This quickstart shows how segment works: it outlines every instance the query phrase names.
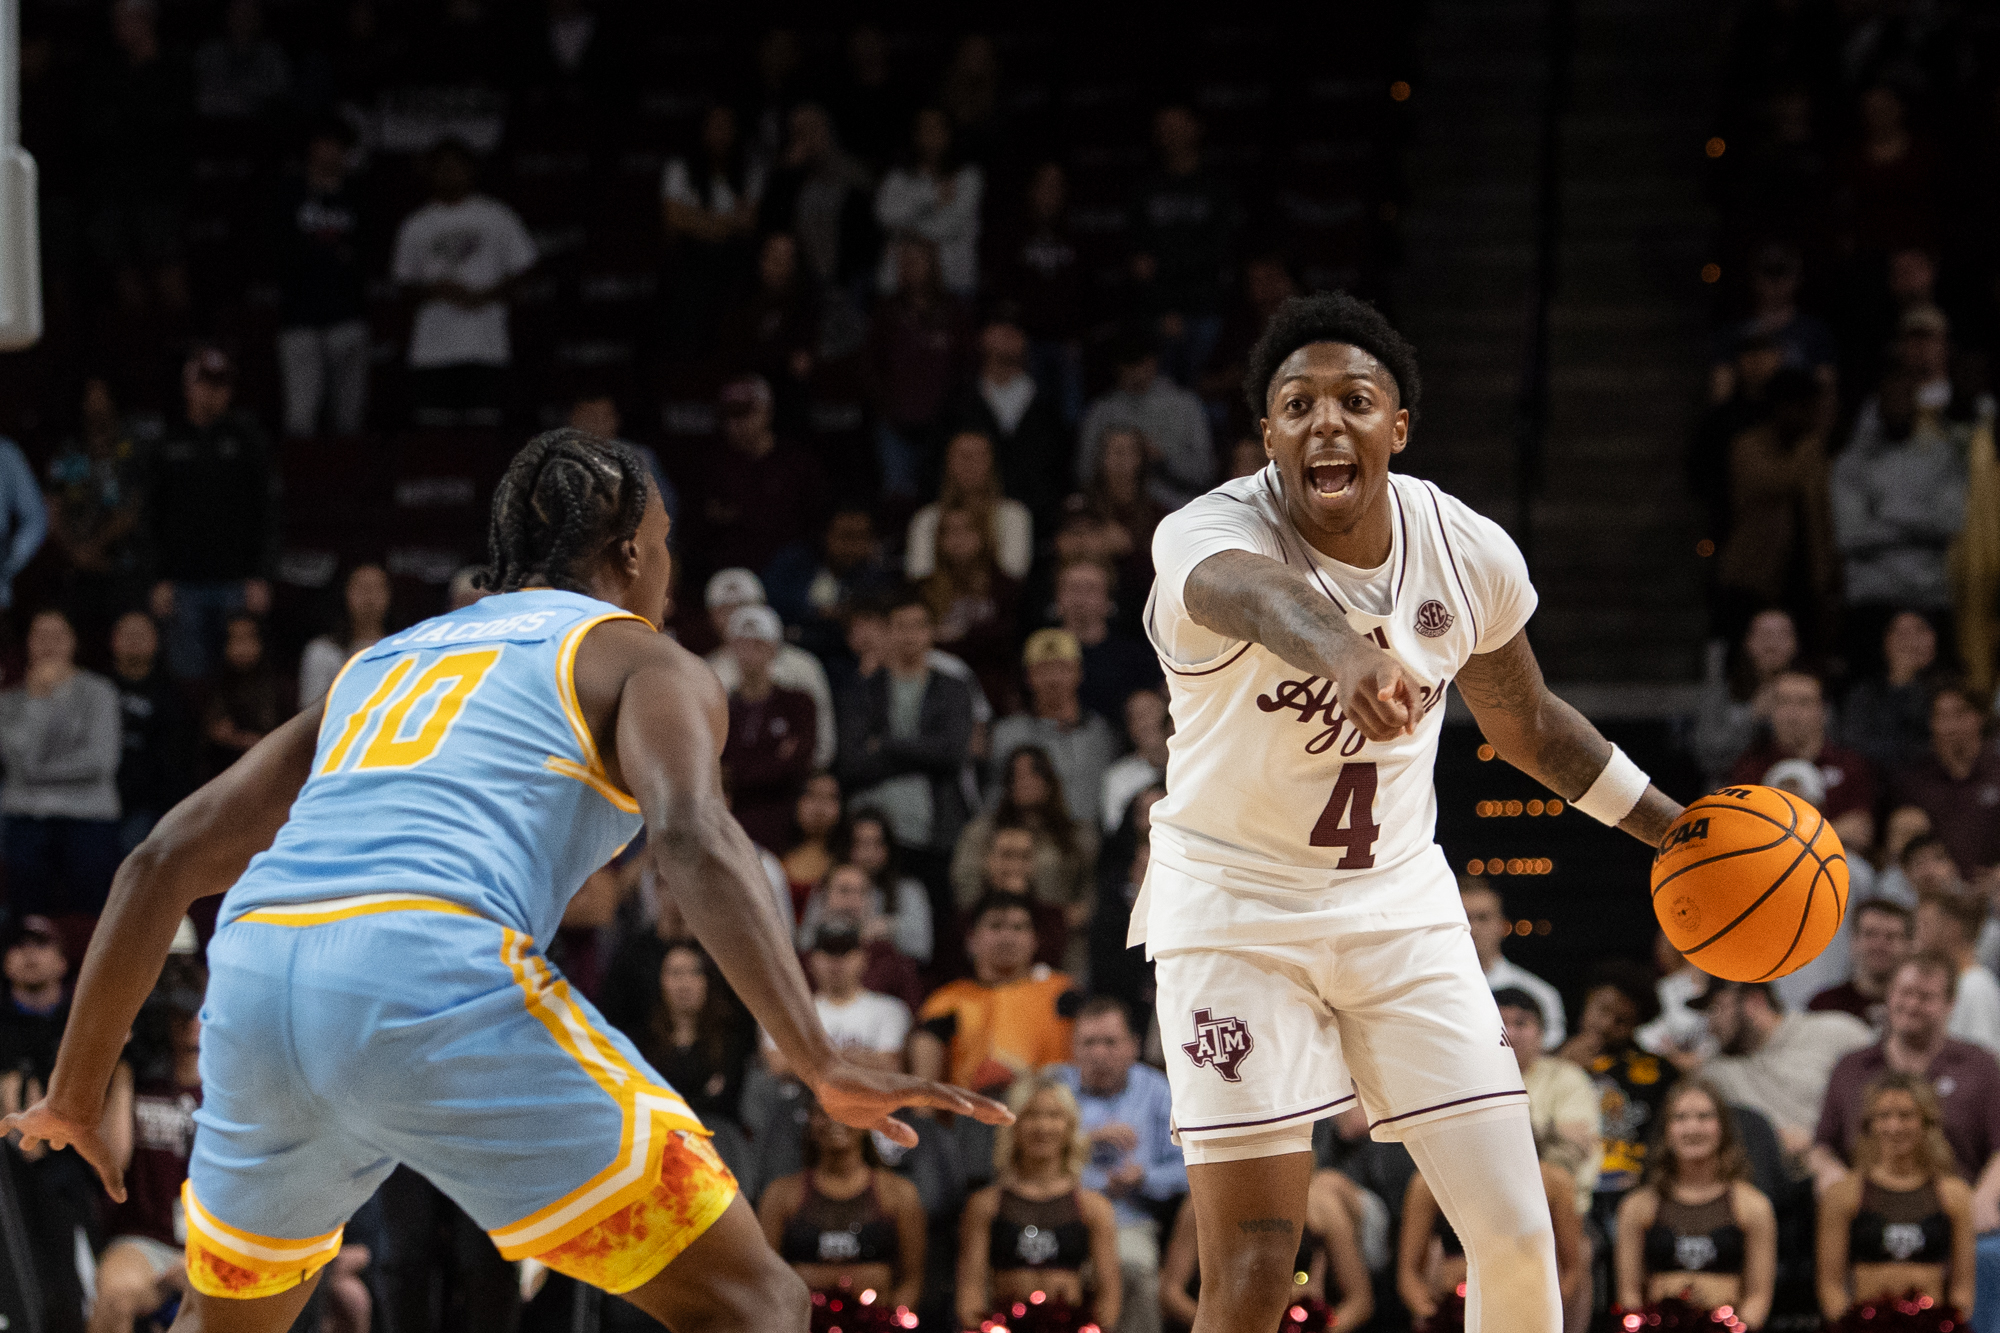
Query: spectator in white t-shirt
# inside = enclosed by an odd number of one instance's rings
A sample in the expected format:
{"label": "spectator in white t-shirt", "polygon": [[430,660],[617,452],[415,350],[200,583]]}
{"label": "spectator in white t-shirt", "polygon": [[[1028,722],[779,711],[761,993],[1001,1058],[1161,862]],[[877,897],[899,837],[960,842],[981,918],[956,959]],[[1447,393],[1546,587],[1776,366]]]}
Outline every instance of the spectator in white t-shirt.
{"label": "spectator in white t-shirt", "polygon": [[1160,690],[1149,688],[1133,691],[1124,702],[1124,717],[1127,734],[1135,748],[1106,769],[1102,785],[1101,816],[1105,836],[1111,837],[1125,817],[1133,798],[1145,789],[1164,782],[1172,724],[1166,698]]}
{"label": "spectator in white t-shirt", "polygon": [[[894,1070],[906,1069],[905,1045],[912,1026],[911,1011],[902,1000],[862,988],[861,981],[868,959],[858,923],[850,917],[831,915],[821,921],[806,958],[807,970],[813,982],[815,1010],[833,1045],[855,1063]],[[768,1036],[763,1039],[766,1065],[776,1074],[787,1073],[783,1058]]]}
{"label": "spectator in white t-shirt", "polygon": [[[913,125],[910,160],[890,171],[877,189],[875,208],[877,220],[889,235],[918,235],[936,243],[940,282],[946,291],[958,297],[971,297],[977,285],[983,175],[977,164],[954,162],[951,123],[942,111],[930,107],[918,112]],[[894,293],[900,284],[895,247],[886,247],[878,269],[878,288],[884,294]]]}
{"label": "spectator in white t-shirt", "polygon": [[1975,945],[1988,909],[1984,896],[1957,883],[1949,885],[1920,889],[1914,920],[1916,951],[1938,953],[1950,958],[1959,970],[1956,995],[1946,1031],[1950,1037],[1975,1043],[2000,1055],[2000,979],[1975,960]]}
{"label": "spectator in white t-shirt", "polygon": [[1553,985],[1504,958],[1500,945],[1512,932],[1512,924],[1506,913],[1501,895],[1483,877],[1459,876],[1461,899],[1483,971],[1493,991],[1516,987],[1534,998],[1544,1019],[1544,1049],[1555,1050],[1567,1037],[1564,1009],[1560,994]]}
{"label": "spectator in white t-shirt", "polygon": [[401,223],[395,244],[392,277],[419,297],[407,353],[413,403],[419,423],[499,425],[511,356],[507,301],[513,286],[537,262],[536,248],[519,216],[504,203],[474,191],[474,155],[463,142],[448,139],[432,150],[430,162],[432,197]]}

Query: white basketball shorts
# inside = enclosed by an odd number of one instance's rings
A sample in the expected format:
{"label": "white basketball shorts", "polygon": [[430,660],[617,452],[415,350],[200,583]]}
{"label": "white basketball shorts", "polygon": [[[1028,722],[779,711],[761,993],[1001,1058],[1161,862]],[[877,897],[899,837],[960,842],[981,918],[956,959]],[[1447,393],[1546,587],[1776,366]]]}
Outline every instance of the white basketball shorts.
{"label": "white basketball shorts", "polygon": [[[1292,944],[1168,950],[1157,954],[1157,1009],[1170,1083],[1177,1143],[1271,1132],[1338,1114],[1358,1103],[1376,1140],[1395,1141],[1414,1125],[1457,1114],[1526,1102],[1524,1083],[1464,923],[1331,933]],[[1155,891],[1173,891],[1174,872],[1154,865]]]}

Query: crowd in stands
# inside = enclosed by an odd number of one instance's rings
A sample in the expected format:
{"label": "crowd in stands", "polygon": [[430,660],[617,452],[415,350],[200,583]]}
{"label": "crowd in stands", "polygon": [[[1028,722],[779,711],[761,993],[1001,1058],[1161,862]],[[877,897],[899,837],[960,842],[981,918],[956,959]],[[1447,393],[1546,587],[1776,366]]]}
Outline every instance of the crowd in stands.
{"label": "crowd in stands", "polygon": [[[1275,305],[1304,287],[1370,286],[1388,186],[1357,186],[1387,80],[1327,78],[1297,96],[1361,147],[1239,113],[1274,99],[1265,74],[1143,100],[1080,76],[1052,93],[1025,38],[673,34],[639,6],[564,0],[535,5],[23,0],[23,132],[41,164],[51,330],[0,456],[0,736],[6,911],[0,1110],[45,1087],[76,970],[117,863],[171,804],[326,692],[343,661],[406,623],[479,597],[461,536],[400,532],[480,502],[525,431],[563,422],[642,446],[676,527],[675,634],[713,666],[730,699],[724,770],[831,1034],[855,1056],[1005,1096],[1020,1118],[1009,1130],[927,1120],[915,1150],[831,1122],[760,1033],[635,846],[583,886],[549,955],[691,1103],[828,1327],[1157,1330],[1188,1325],[1200,1279],[1144,959],[1123,947],[1172,730],[1159,666],[1141,631],[1154,526],[1193,494],[1264,465],[1236,391],[1244,352]],[[1821,960],[1769,986],[1714,983],[1665,946],[1557,987],[1504,956],[1511,922],[1494,884],[1464,881],[1466,917],[1528,1088],[1571,1328],[1629,1326],[1614,1310],[1801,1328],[1902,1299],[2000,1324],[2000,754],[1991,735],[2000,498],[1982,350],[1992,338],[1990,141],[1961,127],[1993,92],[1949,57],[1962,29],[1889,6],[1737,5],[1720,178],[1733,300],[1690,473],[1709,515],[1718,650],[1691,742],[1710,780],[1779,784],[1821,809],[1848,846],[1855,909]],[[189,921],[114,1088],[110,1125],[134,1192],[114,1209],[72,1153],[8,1153],[53,1331],[164,1326],[183,1288],[177,1194],[201,1089],[194,1058],[212,900]],[[1408,1154],[1350,1114],[1324,1124],[1286,1329],[1448,1327],[1462,1312],[1465,1257]],[[568,1279],[511,1263],[428,1181],[401,1170],[354,1220],[301,1331],[569,1328]],[[605,1327],[640,1326],[608,1300]]]}

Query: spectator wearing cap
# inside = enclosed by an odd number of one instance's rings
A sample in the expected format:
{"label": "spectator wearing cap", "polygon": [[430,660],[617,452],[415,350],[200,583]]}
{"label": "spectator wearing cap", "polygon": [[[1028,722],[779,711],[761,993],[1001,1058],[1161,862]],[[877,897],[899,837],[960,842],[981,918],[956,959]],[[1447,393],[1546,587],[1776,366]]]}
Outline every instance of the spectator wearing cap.
{"label": "spectator wearing cap", "polygon": [[1520,1067],[1527,1092],[1531,1124],[1540,1159],[1563,1169],[1576,1181],[1578,1214],[1587,1213],[1595,1188],[1603,1147],[1599,1096],[1588,1075],[1579,1066],[1545,1052],[1547,1044],[1542,1005],[1532,993],[1518,986],[1496,988],[1494,995],[1508,1042]]}
{"label": "spectator wearing cap", "polygon": [[1954,988],[1955,998],[1946,1032],[1952,1038],[1971,1041],[2000,1056],[2000,981],[1976,960],[1975,947],[1989,908],[1984,896],[1957,882],[1921,888],[1914,916],[1914,943],[1917,950],[1949,958],[1958,970]]}
{"label": "spectator wearing cap", "polygon": [[449,139],[432,149],[429,161],[431,199],[402,221],[394,243],[392,278],[419,300],[407,349],[413,407],[419,425],[500,425],[508,396],[507,371],[512,363],[508,302],[513,291],[538,260],[536,246],[518,214],[505,203],[475,191],[475,158],[464,142]]}
{"label": "spectator wearing cap", "polygon": [[1158,656],[1149,645],[1113,627],[1115,574],[1109,564],[1077,560],[1064,566],[1055,577],[1055,603],[1059,626],[1076,640],[1082,653],[1082,677],[1078,698],[1085,709],[1109,719],[1122,717],[1126,702],[1136,690],[1157,689],[1163,682]]}
{"label": "spectator wearing cap", "polygon": [[[824,668],[812,654],[780,639],[769,669],[771,682],[780,689],[804,692],[814,704],[812,767],[827,768],[834,762],[837,740],[833,695]],[[728,692],[734,692],[741,684],[740,667],[727,646],[730,624],[737,611],[747,607],[765,607],[766,599],[763,582],[747,568],[732,568],[719,571],[706,584],[704,599],[713,633],[725,644],[707,655],[706,661]]]}
{"label": "spectator wearing cap", "polygon": [[102,909],[120,856],[118,774],[122,750],[122,713],[117,689],[104,677],[76,668],[76,637],[63,613],[44,609],[30,623],[27,646],[28,670],[22,684],[0,693],[0,757],[7,773],[0,787],[0,816],[4,816],[7,890],[15,911],[92,918]]}
{"label": "spectator wearing cap", "polygon": [[1912,912],[1907,907],[1882,897],[1861,902],[1852,908],[1851,976],[1845,981],[1817,992],[1807,1004],[1811,1011],[1838,1010],[1862,1019],[1879,1035],[1887,1023],[1887,992],[1891,980],[1913,948]]}
{"label": "spectator wearing cap", "polygon": [[[864,987],[863,980],[870,956],[862,940],[860,923],[851,917],[829,914],[820,921],[805,957],[806,972],[813,984],[815,1009],[833,1045],[856,1063],[898,1071],[905,1067],[905,1048],[912,1024],[911,1010],[903,1000]],[[778,1049],[766,1034],[763,1043],[765,1064],[774,1074],[783,1075],[789,1072]]]}
{"label": "spectator wearing cap", "polygon": [[54,1062],[68,1015],[69,1002],[67,957],[61,933],[47,916],[36,914],[21,915],[8,933],[0,964],[8,988],[5,1005],[0,1007],[0,1075],[24,1073],[45,1087]]}
{"label": "spectator wearing cap", "polygon": [[1072,1039],[1073,1062],[1056,1065],[1050,1072],[1076,1095],[1089,1156],[1082,1170],[1082,1185],[1109,1197],[1118,1225],[1122,1291],[1126,1294],[1117,1328],[1122,1333],[1156,1333],[1160,1325],[1157,1294],[1161,1253],[1159,1212],[1189,1191],[1183,1154],[1172,1138],[1171,1098],[1165,1074],[1139,1060],[1140,1046],[1128,1009],[1119,999],[1095,995],[1078,1007]]}
{"label": "spectator wearing cap", "polygon": [[1703,1065],[1701,1073],[1721,1089],[1730,1103],[1756,1109],[1774,1124],[1787,1151],[1802,1156],[1809,1147],[1830,1074],[1842,1057],[1871,1043],[1873,1035],[1864,1022],[1847,1013],[1835,1011],[1787,1013],[1775,989],[1768,984],[1715,980],[1690,1006],[1704,1013],[1720,1054]]}
{"label": "spectator wearing cap", "polygon": [[786,548],[805,543],[820,524],[827,488],[823,472],[815,456],[778,438],[773,426],[773,392],[762,377],[748,375],[731,381],[722,388],[719,401],[725,447],[713,452],[705,483],[701,542],[696,548],[717,566],[763,570]]}
{"label": "spectator wearing cap", "polygon": [[[60,932],[45,916],[29,915],[16,919],[0,952],[7,990],[0,1004],[0,1115],[19,1112],[45,1094],[69,1012],[68,963]],[[42,1327],[76,1330],[83,1297],[76,1262],[77,1236],[95,1229],[98,1188],[94,1173],[72,1147],[53,1151],[44,1144],[27,1150],[14,1143],[0,1148],[28,1228],[29,1253],[43,1286]],[[119,1083],[129,1092],[129,1082],[114,1083],[112,1103],[119,1099]]]}
{"label": "spectator wearing cap", "polygon": [[2000,752],[1986,742],[1987,719],[1979,696],[1961,682],[1939,686],[1932,694],[1929,714],[1930,754],[1900,773],[1891,787],[1892,804],[1914,806],[1927,815],[1931,831],[1943,842],[1962,873],[1983,886],[2000,866]]}
{"label": "spectator wearing cap", "polygon": [[1517,989],[1535,997],[1544,1050],[1560,1048],[1568,1036],[1561,996],[1553,985],[1504,957],[1501,946],[1513,931],[1501,894],[1483,877],[1463,876],[1458,880],[1461,901],[1484,975],[1495,994],[1504,989]]}
{"label": "spectator wearing cap", "polygon": [[1047,753],[1061,782],[1072,818],[1094,829],[1102,823],[1099,808],[1104,776],[1120,750],[1115,734],[1104,718],[1082,706],[1080,698],[1084,655],[1075,637],[1064,629],[1043,629],[1029,636],[1022,654],[1030,698],[1030,712],[1001,719],[993,728],[991,753],[995,757],[991,780],[996,786],[1007,777],[1003,766],[1020,747],[1037,746]]}
{"label": "spectator wearing cap", "polygon": [[997,892],[981,899],[966,915],[965,953],[972,965],[973,977],[950,982],[933,993],[921,1007],[911,1045],[912,1071],[921,1077],[940,1079],[981,1091],[1003,1089],[1021,1076],[1070,1059],[1073,1017],[1080,1000],[1068,975],[1034,962],[1038,940],[1026,898]]}
{"label": "spectator wearing cap", "polygon": [[1078,488],[1087,488],[1098,475],[1098,460],[1106,434],[1115,428],[1135,429],[1154,449],[1164,488],[1182,503],[1212,486],[1216,466],[1210,427],[1199,397],[1162,376],[1158,352],[1150,335],[1128,335],[1117,347],[1115,387],[1090,405],[1081,423],[1075,477]]}
{"label": "spectator wearing cap", "polygon": [[1935,613],[1952,606],[1952,589],[1947,564],[1947,550],[1964,525],[1967,493],[1966,452],[1937,416],[1921,407],[1918,376],[1901,364],[1884,375],[1877,394],[1864,403],[1847,446],[1833,462],[1830,480],[1835,539],[1843,559],[1850,638],[1858,650],[1850,655],[1865,660],[1889,615],[1908,606]]}
{"label": "spectator wearing cap", "polygon": [[881,667],[851,683],[839,707],[839,773],[854,805],[878,808],[887,818],[896,843],[932,895],[935,920],[947,920],[946,860],[970,813],[959,778],[968,758],[973,728],[973,692],[964,682],[937,669],[930,661],[935,631],[930,609],[919,591],[905,588],[888,606]]}
{"label": "spectator wearing cap", "polygon": [[956,432],[977,434],[988,440],[998,464],[1000,489],[1026,506],[1036,525],[1045,528],[1053,522],[1067,470],[1070,445],[1058,405],[1051,394],[1042,390],[1029,372],[1029,337],[1011,308],[1002,308],[987,319],[979,335],[979,367],[971,382],[948,410],[949,426]]}
{"label": "spectator wearing cap", "polygon": [[142,491],[149,497],[146,514],[157,579],[151,594],[151,611],[166,629],[168,672],[182,682],[206,678],[215,662],[228,618],[243,611],[260,617],[271,610],[270,577],[275,570],[280,542],[278,476],[266,435],[254,418],[234,405],[235,365],[220,348],[202,347],[183,366],[184,419],[169,429],[148,457]]}
{"label": "spectator wearing cap", "polygon": [[775,685],[771,669],[782,644],[782,625],[768,606],[745,605],[732,612],[723,650],[735,665],[735,682],[728,690],[729,727],[720,761],[732,796],[732,809],[739,823],[759,846],[778,847],[788,832],[799,787],[814,769],[815,703],[808,693]]}

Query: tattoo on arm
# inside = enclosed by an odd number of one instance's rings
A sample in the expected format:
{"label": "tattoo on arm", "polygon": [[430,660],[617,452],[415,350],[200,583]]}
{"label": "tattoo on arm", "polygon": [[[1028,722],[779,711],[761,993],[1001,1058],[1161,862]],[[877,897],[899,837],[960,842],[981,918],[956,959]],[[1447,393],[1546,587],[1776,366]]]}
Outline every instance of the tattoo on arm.
{"label": "tattoo on arm", "polygon": [[1266,1217],[1242,1220],[1238,1222],[1239,1230],[1245,1234],[1282,1234],[1288,1236],[1297,1233],[1300,1224],[1294,1220],[1275,1217]]}
{"label": "tattoo on arm", "polygon": [[1471,656],[1457,678],[1459,690],[1488,739],[1503,758],[1569,800],[1584,794],[1602,771],[1612,748],[1580,713],[1548,691],[1524,630],[1497,651]]}
{"label": "tattoo on arm", "polygon": [[1247,551],[1231,550],[1207,557],[1187,577],[1184,596],[1189,615],[1205,628],[1235,640],[1259,643],[1293,666],[1318,676],[1333,677],[1340,648],[1360,639],[1341,609],[1278,561]]}

